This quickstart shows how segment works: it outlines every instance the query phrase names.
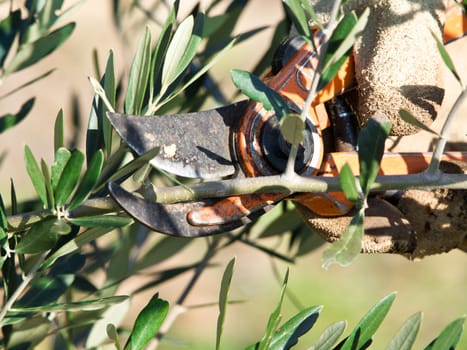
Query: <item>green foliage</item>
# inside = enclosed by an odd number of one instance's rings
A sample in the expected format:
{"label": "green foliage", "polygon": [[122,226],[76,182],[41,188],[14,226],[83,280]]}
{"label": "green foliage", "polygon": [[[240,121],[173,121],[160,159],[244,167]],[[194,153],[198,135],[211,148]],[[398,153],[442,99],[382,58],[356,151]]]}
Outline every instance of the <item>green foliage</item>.
{"label": "green foliage", "polygon": [[145,345],[156,335],[167,315],[169,306],[167,301],[160,299],[156,294],[138,315],[125,348],[129,350],[135,350],[144,349]]}
{"label": "green foliage", "polygon": [[235,69],[231,71],[231,78],[236,87],[240,89],[245,95],[254,100],[261,103],[267,111],[274,110],[276,118],[280,119],[289,113],[289,109],[285,100],[278,92],[270,88],[263,82],[259,78],[248,72]]}
{"label": "green foliage", "polygon": [[[24,146],[25,169],[34,187],[36,198],[31,201],[18,200],[15,186],[12,180],[9,207],[0,194],[0,257],[3,297],[0,319],[2,330],[1,346],[12,349],[33,348],[47,338],[55,348],[98,348],[112,341],[117,349],[142,349],[152,340],[170,341],[166,333],[191,292],[206,270],[216,268],[226,249],[234,244],[246,246],[290,265],[324,243],[304,222],[291,203],[285,200],[254,223],[238,230],[205,240],[206,248],[201,245],[194,247],[200,240],[161,236],[136,223],[110,200],[106,187],[107,183],[128,181],[145,198],[154,195],[151,182],[164,185],[178,183],[188,187],[188,182],[148,167],[149,161],[160,152],[158,147],[136,158],[117,137],[105,115],[109,110],[136,114],[151,114],[199,109],[213,94],[217,102],[226,99],[208,70],[238,44],[264,29],[255,28],[237,35],[237,24],[245,6],[244,1],[226,1],[226,11],[212,15],[219,1],[212,1],[203,14],[197,6],[184,19],[179,16],[180,1],[175,1],[168,11],[165,21],[159,24],[148,18],[144,23],[131,65],[121,72],[114,61],[114,53],[109,51],[102,74],[96,58],[96,78],[89,78],[94,92],[90,107],[84,151],[75,148],[66,143],[65,113],[61,109],[57,114],[53,128],[53,160],[50,164],[33,156],[39,152]],[[63,9],[63,0],[27,0],[19,10],[14,5],[0,22],[0,79],[3,83],[13,74],[43,61],[73,34],[75,23],[60,25],[68,11]],[[346,165],[341,171],[339,179],[342,189],[358,210],[342,239],[331,246],[323,255],[324,265],[351,263],[359,253],[363,231],[365,203],[377,175],[385,138],[389,131],[388,122],[371,119],[359,135],[360,176],[355,177]],[[320,306],[302,307],[284,322],[282,317],[287,299],[288,271],[282,284],[278,303],[273,307],[263,335],[258,334],[259,341],[247,349],[289,349],[303,341],[302,336],[311,331],[325,308]],[[371,342],[393,303],[395,295],[390,294],[375,305],[346,337],[344,321],[335,322],[324,330],[315,344],[301,344],[314,350],[339,349],[365,349]],[[290,113],[286,101],[256,76],[246,71],[235,69],[230,73],[234,85],[280,119],[281,132],[289,143],[297,145],[302,141],[304,121],[301,117]],[[369,12],[363,12],[359,19],[352,12],[341,19],[330,39],[328,50],[323,59],[319,88],[330,81],[349,54],[354,41],[366,24]],[[218,304],[215,347],[227,346],[224,336],[227,308],[235,304],[229,296],[236,259],[231,259],[226,266],[220,285]],[[311,42],[310,21],[322,28],[307,0],[284,0],[284,6],[297,32]],[[138,313],[132,326],[127,327],[129,311],[145,294],[184,275],[192,276],[177,299],[152,292],[153,296]],[[387,349],[412,349],[421,323],[421,314],[417,313],[407,320],[388,345]],[[463,331],[464,317],[451,322],[425,349],[454,349],[459,342]],[[120,30],[124,30],[123,16],[139,13],[148,16],[163,2],[155,1],[145,12],[141,1],[133,1],[129,5],[117,0],[112,2]],[[14,112],[0,115],[0,135],[14,127],[30,114],[37,99],[31,97]],[[0,95],[1,100],[52,74],[51,69]],[[452,73],[457,74],[446,54],[440,50]],[[415,124],[414,118],[401,111],[403,118]],[[122,286],[130,290],[127,295],[119,294]],[[284,33],[284,21],[275,33]],[[134,285],[129,279],[144,276]]]}

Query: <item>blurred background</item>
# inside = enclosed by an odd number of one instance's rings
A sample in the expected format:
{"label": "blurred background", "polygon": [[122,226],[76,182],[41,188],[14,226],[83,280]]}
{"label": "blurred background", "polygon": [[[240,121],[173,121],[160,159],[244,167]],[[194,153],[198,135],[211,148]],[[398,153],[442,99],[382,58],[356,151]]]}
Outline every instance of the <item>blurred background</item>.
{"label": "blurred background", "polygon": [[[370,307],[390,292],[397,291],[397,298],[387,318],[375,337],[376,349],[384,348],[405,319],[417,311],[423,311],[424,315],[422,327],[415,348],[422,348],[451,321],[467,313],[467,254],[457,251],[413,262],[399,256],[379,255],[362,255],[348,268],[333,266],[328,270],[321,268],[321,256],[324,246],[290,265],[276,261],[254,249],[241,244],[235,244],[220,254],[215,260],[218,265],[208,269],[187,299],[186,306],[217,302],[222,271],[231,257],[238,257],[229,298],[245,302],[229,306],[224,331],[224,349],[238,349],[256,341],[262,336],[270,313],[274,308],[279,296],[281,280],[288,265],[290,272],[288,292],[301,306],[325,305],[316,327],[298,344],[297,349],[306,349],[332,321],[348,320],[348,330],[352,328]],[[33,198],[33,188],[26,173],[23,157],[24,145],[29,145],[37,158],[43,158],[50,164],[53,159],[53,124],[59,109],[64,108],[67,142],[84,150],[85,129],[93,95],[88,76],[98,77],[93,64],[94,49],[102,70],[110,50],[114,51],[117,76],[126,76],[140,35],[145,24],[149,24],[155,38],[167,13],[164,7],[152,14],[155,20],[148,22],[142,11],[135,10],[122,16],[123,35],[115,26],[112,10],[112,1],[82,1],[70,14],[68,20],[78,23],[75,31],[60,49],[39,64],[11,76],[0,83],[0,96],[52,67],[57,68],[52,75],[0,102],[1,114],[18,110],[20,105],[30,96],[36,96],[36,103],[31,114],[17,126],[1,135],[0,148],[0,191],[8,201],[10,178],[14,178],[19,200]],[[269,1],[254,0],[247,2],[236,29],[238,33],[264,26],[269,27],[238,45],[211,70],[212,75],[227,97],[233,96],[236,90],[230,80],[230,70],[234,68],[252,70],[269,47],[274,28],[284,15],[280,0]],[[180,316],[160,348],[165,349],[207,349],[214,348],[217,306],[192,309]],[[467,40],[463,39],[451,44],[448,49],[461,76],[467,80]],[[424,151],[429,149],[433,137],[429,133],[422,132],[401,141],[398,150]],[[441,113],[433,128],[439,131],[446,114],[460,90],[454,79],[446,72],[445,77],[447,95]],[[192,263],[206,244],[201,240],[163,264],[167,266]],[[174,302],[191,276],[186,275],[157,289],[161,297]],[[465,144],[467,140],[467,119],[465,111],[449,140]],[[139,309],[144,306],[155,290],[150,290],[134,301],[126,324],[131,325]],[[283,321],[299,310],[288,297],[283,308]],[[179,20],[183,18],[193,9],[193,1],[181,1]],[[119,293],[130,292],[140,276],[128,280]],[[8,11],[9,1],[2,1],[0,5],[0,19]],[[459,349],[467,349],[467,336],[463,336]],[[77,1],[65,1],[65,8],[77,3]],[[217,10],[220,14],[225,8],[222,1]],[[140,1],[142,8],[152,1]],[[213,107],[214,102],[210,101],[203,108]],[[210,2],[201,1],[201,9]]]}

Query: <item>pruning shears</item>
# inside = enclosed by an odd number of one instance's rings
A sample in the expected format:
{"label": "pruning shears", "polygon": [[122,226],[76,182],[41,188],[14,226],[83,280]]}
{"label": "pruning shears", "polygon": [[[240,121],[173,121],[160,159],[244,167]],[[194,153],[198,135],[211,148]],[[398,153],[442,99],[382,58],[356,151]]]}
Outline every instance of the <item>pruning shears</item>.
{"label": "pruning shears", "polygon": [[[283,138],[273,111],[267,111],[261,104],[254,101],[241,101],[230,105],[206,111],[182,114],[154,116],[135,116],[116,113],[108,113],[109,120],[122,139],[139,156],[159,146],[160,152],[150,163],[157,168],[181,177],[207,179],[255,177],[284,173],[291,145]],[[112,197],[130,216],[155,231],[179,237],[198,237],[226,232],[252,222],[280,201],[286,198],[295,201],[319,217],[335,217],[347,214],[353,207],[342,192],[320,193],[257,193],[191,202],[164,204],[130,193],[115,183],[109,183],[109,190]],[[355,87],[353,58],[350,56],[330,83],[320,91],[308,112],[305,124],[304,138],[300,145],[294,168],[298,174],[308,177],[318,176],[335,177],[347,162],[355,175],[359,174],[358,157],[356,150],[358,125],[356,117],[347,103]],[[317,65],[317,52],[307,42],[293,37],[283,48],[281,57],[264,80],[267,85],[282,95],[291,111],[301,112]],[[406,175],[424,171],[431,160],[431,153],[386,153],[382,156],[380,175]],[[467,27],[464,13],[460,12],[454,15],[450,13],[444,31],[444,41],[448,42],[465,34]],[[448,152],[443,155],[443,160],[455,160],[467,162],[467,152]],[[313,40],[319,52],[320,39],[318,34]]]}

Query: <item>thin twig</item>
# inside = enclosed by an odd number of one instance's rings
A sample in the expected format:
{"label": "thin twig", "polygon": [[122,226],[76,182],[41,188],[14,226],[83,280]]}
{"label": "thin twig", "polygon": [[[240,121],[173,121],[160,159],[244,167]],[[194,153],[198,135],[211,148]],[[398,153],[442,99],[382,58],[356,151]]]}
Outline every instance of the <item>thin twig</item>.
{"label": "thin twig", "polygon": [[40,268],[46,257],[49,251],[43,253],[32,267],[30,271],[27,273],[22,281],[14,292],[4,305],[0,312],[0,323],[4,319],[8,312],[27,287],[31,281],[35,278],[36,274]]}
{"label": "thin twig", "polygon": [[430,164],[425,174],[429,177],[437,177],[439,174],[439,168],[443,153],[447,142],[447,138],[452,128],[455,124],[456,117],[461,114],[461,108],[467,98],[467,88],[465,88],[460,95],[459,95],[450,111],[449,112],[441,132],[440,137],[436,144]]}
{"label": "thin twig", "polygon": [[[323,39],[318,56],[318,62],[306,100],[300,115],[302,122],[306,120],[310,108],[314,99],[316,98],[318,85],[321,77],[321,70],[322,70],[329,43],[330,38],[337,24],[337,14],[342,1],[338,0],[334,2],[329,23],[327,25],[323,31]],[[290,178],[295,172],[295,162],[298,152],[299,144],[294,144],[291,148],[289,155],[285,175]]]}

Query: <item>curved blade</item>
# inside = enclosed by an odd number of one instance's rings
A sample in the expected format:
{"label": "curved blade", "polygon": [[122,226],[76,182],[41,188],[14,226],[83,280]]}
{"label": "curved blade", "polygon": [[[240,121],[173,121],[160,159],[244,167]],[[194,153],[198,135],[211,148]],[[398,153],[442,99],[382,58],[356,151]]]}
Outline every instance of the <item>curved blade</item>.
{"label": "curved blade", "polygon": [[194,178],[202,178],[206,179],[233,175],[236,170],[235,160],[231,153],[230,140],[231,128],[235,126],[237,119],[242,116],[249,101],[242,101],[231,105],[211,110],[193,113],[156,116],[139,116],[118,114],[109,112],[107,115],[112,125],[125,142],[139,155],[144,153],[156,147],[160,147],[161,151],[150,163],[156,167],[179,176]]}
{"label": "curved blade", "polygon": [[227,224],[207,226],[194,226],[189,224],[187,220],[187,214],[192,210],[197,209],[215,202],[215,200],[207,200],[199,202],[168,204],[162,204],[145,200],[134,195],[125,190],[117,184],[111,182],[108,186],[109,191],[116,202],[131,216],[136,220],[155,231],[178,237],[198,237],[218,234],[232,230],[250,223],[266,212],[267,208],[258,211],[248,216]]}

